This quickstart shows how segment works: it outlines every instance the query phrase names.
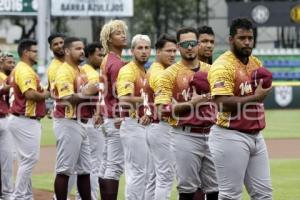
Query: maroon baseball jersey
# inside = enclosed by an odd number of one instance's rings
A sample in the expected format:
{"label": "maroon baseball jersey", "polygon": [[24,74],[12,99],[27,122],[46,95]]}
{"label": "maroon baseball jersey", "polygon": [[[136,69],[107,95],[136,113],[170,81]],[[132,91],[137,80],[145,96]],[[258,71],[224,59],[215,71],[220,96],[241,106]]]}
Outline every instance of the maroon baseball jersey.
{"label": "maroon baseball jersey", "polygon": [[[84,104],[73,105],[61,99],[64,97],[71,95],[75,93],[80,93],[83,86],[85,86],[88,81],[86,76],[84,72],[79,69],[75,69],[66,62],[58,69],[57,76],[55,82],[55,94],[58,98],[56,100],[54,113],[54,117],[59,118],[89,118],[91,115],[91,110],[86,106],[81,106]],[[89,102],[89,99],[87,98],[86,102]]]}
{"label": "maroon baseball jersey", "polygon": [[[181,62],[178,62],[166,69],[162,75],[158,85],[162,89],[157,95],[155,99],[155,104],[161,104],[165,105],[170,104],[172,100],[179,102],[186,102],[191,99],[193,90],[192,83],[195,72],[182,64]],[[209,127],[214,123],[215,119],[214,111],[210,109],[210,106],[206,107],[201,106],[194,108],[193,112],[188,113],[184,115],[180,115],[179,117],[172,116],[170,120],[170,124],[175,126],[186,125],[192,125],[205,127]],[[200,62],[199,69],[195,70],[205,72],[209,71],[210,65]],[[197,85],[193,85],[195,86],[197,91]]]}
{"label": "maroon baseball jersey", "polygon": [[148,109],[148,114],[152,116],[149,99],[149,95],[153,95],[153,93],[149,85],[146,75],[145,69],[142,69],[139,67],[132,61],[126,65],[120,70],[117,81],[117,87],[118,95],[119,97],[127,95],[132,95],[136,97],[143,97],[144,103],[137,108],[132,109],[124,111],[122,108],[122,117],[130,116],[133,117],[142,117]]}
{"label": "maroon baseball jersey", "polygon": [[[9,110],[9,91],[6,91],[1,88],[0,91],[0,116],[4,116],[8,114]],[[8,84],[8,77],[2,72],[0,72],[0,86],[2,86],[4,84]]]}
{"label": "maroon baseball jersey", "polygon": [[21,61],[17,65],[12,72],[10,80],[10,84],[12,88],[12,92],[10,95],[11,109],[10,107],[11,112],[20,115],[24,115],[24,116],[41,118],[45,116],[46,110],[45,100],[39,102],[32,100],[26,100],[24,93],[30,89],[40,92],[43,90],[40,85],[40,81],[38,76],[31,67],[27,64]]}
{"label": "maroon baseball jersey", "polygon": [[116,82],[118,75],[120,69],[126,64],[118,55],[113,52],[110,52],[106,57],[106,61],[103,66],[102,69],[103,74],[102,75],[102,79],[104,79],[104,92],[103,94],[104,98],[105,106],[101,106],[101,114],[106,117],[111,118],[115,116],[119,116],[118,100],[116,90]]}
{"label": "maroon baseball jersey", "polygon": [[[212,96],[220,95],[233,96],[244,96],[253,95],[254,91],[251,84],[252,82],[252,76],[253,72],[262,66],[260,61],[256,57],[252,56],[249,57],[249,61],[246,65],[240,62],[231,51],[227,51],[218,58],[214,63],[209,73],[208,77],[210,84]],[[257,103],[253,102],[238,107],[238,111],[232,112],[227,112],[219,111],[217,116],[217,120],[216,124],[223,127],[231,129],[238,130],[242,132],[251,133],[256,133],[261,130],[265,127],[265,122],[264,107],[263,103]]]}

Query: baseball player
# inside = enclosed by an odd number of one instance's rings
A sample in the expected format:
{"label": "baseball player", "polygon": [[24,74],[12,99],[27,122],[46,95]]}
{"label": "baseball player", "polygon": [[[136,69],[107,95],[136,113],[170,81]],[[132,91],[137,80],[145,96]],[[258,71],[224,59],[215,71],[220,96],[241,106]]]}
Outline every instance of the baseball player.
{"label": "baseball player", "polygon": [[80,195],[83,200],[91,200],[90,175],[91,160],[90,155],[89,142],[85,125],[87,122],[90,114],[88,109],[78,109],[80,103],[89,101],[89,99],[80,92],[87,82],[85,78],[79,68],[79,64],[84,60],[84,45],[82,41],[75,37],[69,37],[64,40],[65,61],[59,68],[56,75],[54,88],[55,90],[56,100],[54,112],[54,130],[57,142],[56,143],[57,148],[56,163],[56,176],[54,185],[55,195],[58,200],[67,200],[68,181],[71,174],[77,173],[77,188]]}
{"label": "baseball player", "polygon": [[[205,63],[212,64],[212,59],[214,47],[214,43],[215,39],[214,33],[211,27],[207,26],[202,26],[197,29],[199,35],[198,40],[199,44],[198,49],[198,60],[199,60]],[[200,187],[194,196],[195,199],[204,199],[205,197],[203,192]]]}
{"label": "baseball player", "polygon": [[63,50],[64,40],[65,36],[63,34],[59,33],[53,33],[48,37],[48,41],[50,49],[53,53],[54,58],[52,60],[48,67],[47,73],[48,79],[48,88],[49,90],[52,94],[53,97],[54,93],[54,89],[55,79],[57,71],[64,61],[64,48]]}
{"label": "baseball player", "polygon": [[40,148],[41,128],[40,120],[45,114],[45,100],[51,95],[48,91],[41,88],[39,78],[32,66],[36,64],[37,56],[37,41],[27,39],[21,41],[18,46],[18,52],[20,60],[11,74],[10,79],[11,90],[10,95],[10,106],[11,116],[9,117],[8,124],[9,129],[12,134],[18,158],[19,166],[17,174],[15,188],[13,196],[13,199],[18,200],[28,200],[33,198],[31,184],[31,177],[33,168],[37,161],[38,161]]}
{"label": "baseball player", "polygon": [[0,176],[0,180],[2,187],[0,190],[1,191],[0,198],[3,198],[4,200],[12,198],[13,188],[13,179],[12,181],[13,173],[13,151],[12,147],[14,146],[11,134],[7,127],[8,116],[9,110],[9,91],[10,87],[8,84],[8,77],[15,66],[15,62],[12,54],[5,53],[1,55],[0,68],[0,123],[0,171],[2,176]]}
{"label": "baseball player", "polygon": [[[48,81],[48,91],[50,91],[52,99],[56,99],[54,90],[55,91],[54,87],[56,74],[60,66],[63,64],[64,60],[64,50],[63,48],[65,35],[61,33],[53,33],[48,37],[48,41],[50,49],[53,53],[54,58],[53,58],[48,67],[47,73]],[[68,195],[71,192],[73,187],[77,180],[76,178],[76,174],[74,174],[69,178],[68,191]],[[50,108],[47,113],[48,117],[52,119],[53,112],[53,108]],[[54,194],[53,199],[53,200],[57,200]]]}
{"label": "baseball player", "polygon": [[[147,195],[144,199],[161,200],[168,200],[170,197],[170,193],[172,188],[175,172],[174,144],[174,140],[173,135],[169,133],[170,125],[163,119],[158,117],[158,113],[154,114],[156,110],[154,108],[152,115],[153,120],[148,132],[147,137],[147,142],[150,153],[151,159],[153,163],[153,169],[149,175],[150,177],[150,181]],[[165,69],[175,62],[176,52],[176,38],[168,34],[162,34],[158,39],[155,45],[156,51],[156,60],[151,66],[147,73],[147,77],[151,88],[153,90],[154,94],[158,94],[160,91],[157,84],[161,74],[162,74]],[[153,98],[149,95],[149,100],[152,105],[153,103]],[[160,138],[159,140],[156,138]]]}
{"label": "baseball player", "polygon": [[[85,90],[84,94],[90,96],[95,95],[95,100],[90,105],[86,105],[93,109],[90,114],[94,114],[94,111],[96,108],[95,104],[98,99],[97,96],[99,89],[98,90],[99,80],[99,73],[97,72],[104,56],[104,52],[101,43],[93,43],[85,46],[85,55],[87,59],[86,64],[81,66],[81,70],[85,73],[88,81],[88,84]],[[90,178],[91,182],[92,200],[98,200],[98,196],[99,184],[98,180],[100,168],[102,163],[101,163],[104,141],[104,137],[102,133],[102,128],[94,128],[93,115],[89,115],[89,120],[87,124],[87,129],[90,145],[92,169]],[[100,134],[99,132],[100,129]]]}
{"label": "baseball player", "polygon": [[119,70],[117,82],[117,91],[121,108],[121,116],[125,118],[121,125],[120,132],[121,139],[124,151],[125,173],[126,184],[125,199],[128,200],[145,200],[144,196],[146,192],[147,178],[147,169],[149,152],[146,140],[147,129],[150,122],[151,110],[148,105],[148,101],[147,101],[150,89],[146,76],[144,65],[148,60],[151,52],[151,43],[150,38],[146,35],[142,35],[138,34],[133,37],[131,44],[131,51],[133,56],[133,60]]}
{"label": "baseball player", "polygon": [[253,28],[252,23],[247,19],[243,18],[239,18],[231,22],[229,40],[231,48],[219,57],[213,64],[208,76],[211,89],[211,94],[216,104],[218,104],[218,112],[216,125],[212,127],[209,141],[216,169],[219,187],[219,200],[231,199],[242,200],[242,186],[244,183],[252,199],[257,199],[272,200],[272,193],[270,172],[267,149],[261,131],[265,126],[265,120],[263,104],[262,102],[270,91],[271,87],[263,90],[261,81],[254,93],[251,83],[251,75],[253,71],[262,66],[261,62],[256,57],[251,56],[253,45]]}
{"label": "baseball player", "polygon": [[127,45],[127,33],[126,35],[127,28],[126,24],[120,20],[113,20],[103,26],[100,34],[100,38],[106,55],[101,65],[102,77],[105,77],[105,85],[104,100],[105,106],[102,105],[101,114],[104,118],[104,124],[102,125],[105,138],[105,145],[104,149],[106,160],[103,160],[104,164],[99,176],[101,198],[105,200],[116,200],[118,194],[119,180],[124,168],[124,162],[123,149],[121,143],[119,129],[121,121],[119,118],[118,106],[118,102],[115,85],[119,71],[124,65],[126,63],[121,59],[122,51]]}
{"label": "baseball player", "polygon": [[198,32],[193,28],[182,28],[177,33],[178,48],[181,56],[181,60],[166,69],[158,82],[158,87],[162,89],[155,99],[156,105],[164,105],[160,112],[170,112],[170,124],[172,125],[171,132],[174,136],[175,142],[176,174],[177,175],[179,198],[181,200],[190,200],[194,198],[196,192],[200,185],[203,190],[207,195],[207,200],[218,199],[218,189],[214,165],[212,161],[211,154],[207,141],[210,128],[214,122],[214,114],[209,106],[205,104],[209,101],[209,96],[207,92],[203,94],[195,94],[200,89],[196,85],[189,87],[194,75],[200,71],[203,73],[208,71],[210,67],[208,64],[199,61],[197,57],[198,47]]}
{"label": "baseball player", "polygon": [[197,30],[199,34],[198,43],[199,41],[198,58],[199,60],[206,63],[211,64],[212,64],[212,59],[215,42],[215,38],[214,33],[211,27],[207,26],[201,26],[203,27],[199,27]]}

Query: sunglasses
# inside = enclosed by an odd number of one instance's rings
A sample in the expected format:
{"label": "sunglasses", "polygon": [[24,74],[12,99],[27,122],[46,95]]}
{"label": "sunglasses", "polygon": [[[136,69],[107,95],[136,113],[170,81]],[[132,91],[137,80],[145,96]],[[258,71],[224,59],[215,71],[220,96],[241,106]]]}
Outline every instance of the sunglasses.
{"label": "sunglasses", "polygon": [[197,46],[198,45],[198,41],[196,40],[187,40],[189,41],[185,41],[178,43],[179,46],[183,48],[188,48],[190,45],[192,48]]}

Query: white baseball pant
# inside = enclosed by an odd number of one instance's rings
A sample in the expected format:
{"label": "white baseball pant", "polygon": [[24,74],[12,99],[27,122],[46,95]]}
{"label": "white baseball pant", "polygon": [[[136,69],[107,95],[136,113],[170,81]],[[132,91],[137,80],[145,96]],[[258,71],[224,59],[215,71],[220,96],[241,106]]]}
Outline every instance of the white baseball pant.
{"label": "white baseball pant", "polygon": [[208,134],[203,134],[188,132],[191,130],[187,129],[183,130],[181,126],[177,128],[171,128],[171,133],[174,134],[175,144],[176,169],[176,173],[178,184],[177,188],[179,193],[194,193],[200,187],[206,193],[214,192],[218,191],[218,187],[215,167],[212,158],[211,152],[208,143]]}
{"label": "white baseball pant", "polygon": [[2,197],[4,200],[9,199],[12,197],[14,187],[13,184],[13,151],[14,146],[12,136],[9,130],[8,129],[7,122],[8,124],[8,119],[9,118],[5,117],[4,118],[0,118],[0,158],[1,174],[2,192]]}
{"label": "white baseball pant", "polygon": [[124,151],[125,173],[126,184],[125,193],[125,200],[144,200],[144,196],[146,192],[147,178],[147,169],[149,152],[147,143],[146,142],[146,137],[148,126],[144,126],[138,123],[136,119],[128,118],[128,117],[124,119],[121,125],[120,131],[121,139]]}
{"label": "white baseball pant", "polygon": [[244,183],[252,200],[272,200],[272,191],[268,153],[264,139],[261,133],[253,134],[249,134],[241,132],[235,130],[231,130],[214,125],[211,129],[211,134],[209,139],[209,143],[212,153],[216,169],[219,187],[219,200],[226,200],[231,199],[238,200],[242,200],[242,189]]}
{"label": "white baseball pant", "polygon": [[174,142],[174,135],[170,133],[171,126],[166,122],[162,121],[158,123],[153,123],[149,126],[147,134],[147,142],[150,153],[150,161],[153,163],[147,166],[154,168],[147,171],[150,172],[148,180],[147,191],[145,198],[145,200],[170,200],[170,192],[171,192],[175,174],[175,165]]}
{"label": "white baseball pant", "polygon": [[15,188],[13,196],[14,196],[14,200],[33,200],[32,190],[31,179],[33,169],[39,158],[40,147],[41,131],[41,126],[40,121],[24,117],[11,115],[8,121],[8,126],[11,133],[12,133],[14,142],[18,157],[19,166],[16,179]]}
{"label": "white baseball pant", "polygon": [[120,130],[116,128],[114,124],[115,120],[116,119],[110,118],[106,118],[103,125],[102,125],[104,136],[104,142],[103,157],[103,165],[101,169],[100,168],[100,173],[99,177],[103,178],[104,179],[108,179],[119,180],[121,175],[123,174],[124,168],[124,155],[123,148],[121,143],[120,134]]}
{"label": "white baseball pant", "polygon": [[56,138],[56,146],[57,150],[56,161],[56,173],[65,175],[70,176],[75,173],[79,175],[86,174],[90,174],[91,168],[91,157],[90,153],[89,140],[87,135],[87,131],[83,124],[75,120],[63,118],[54,118],[54,130]]}

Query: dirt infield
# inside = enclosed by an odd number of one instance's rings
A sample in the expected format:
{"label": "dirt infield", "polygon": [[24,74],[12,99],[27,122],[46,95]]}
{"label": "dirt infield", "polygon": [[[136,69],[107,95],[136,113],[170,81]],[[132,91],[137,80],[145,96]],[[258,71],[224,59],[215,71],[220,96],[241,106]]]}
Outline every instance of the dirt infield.
{"label": "dirt infield", "polygon": [[[271,140],[266,140],[266,141],[268,148],[270,159],[300,159],[300,139],[273,139]],[[51,146],[47,147],[42,147],[41,150],[40,155],[40,159],[37,165],[34,170],[34,174],[48,173],[52,173],[54,172],[55,162],[55,147]],[[51,200],[53,193],[51,192],[40,190],[34,190],[34,194],[35,200]]]}
{"label": "dirt infield", "polygon": [[53,194],[53,192],[45,191],[46,190],[41,190],[33,189],[34,197],[35,200],[52,200]]}
{"label": "dirt infield", "polygon": [[266,140],[267,145],[270,159],[300,159],[300,139],[274,139],[270,140]]}

